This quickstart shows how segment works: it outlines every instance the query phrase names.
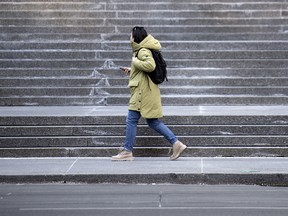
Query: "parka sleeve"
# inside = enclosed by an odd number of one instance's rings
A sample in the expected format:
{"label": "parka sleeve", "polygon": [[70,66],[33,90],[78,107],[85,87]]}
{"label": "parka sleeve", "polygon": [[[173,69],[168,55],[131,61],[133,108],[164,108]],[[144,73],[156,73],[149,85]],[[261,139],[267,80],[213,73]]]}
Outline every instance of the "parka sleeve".
{"label": "parka sleeve", "polygon": [[139,70],[146,72],[151,72],[155,70],[156,65],[152,55],[152,53],[149,49],[143,48],[138,52],[137,59],[136,58],[133,62],[134,66]]}

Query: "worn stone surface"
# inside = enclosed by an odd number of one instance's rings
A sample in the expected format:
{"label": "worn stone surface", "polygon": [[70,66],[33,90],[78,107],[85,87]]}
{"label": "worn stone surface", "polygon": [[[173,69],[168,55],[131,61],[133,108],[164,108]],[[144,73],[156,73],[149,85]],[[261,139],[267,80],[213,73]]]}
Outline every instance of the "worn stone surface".
{"label": "worn stone surface", "polygon": [[[186,156],[208,155],[213,156],[287,156],[287,121],[288,87],[287,70],[288,66],[287,39],[287,1],[279,0],[272,1],[266,0],[257,1],[245,0],[196,0],[192,2],[167,0],[156,1],[150,0],[144,3],[128,0],[98,1],[82,0],[60,1],[52,0],[48,3],[42,0],[20,1],[11,1],[5,0],[0,2],[0,105],[5,109],[0,109],[0,148],[2,156],[97,156],[114,154],[117,148],[123,143],[125,130],[125,119],[129,97],[128,78],[119,70],[119,66],[129,66],[131,62],[131,48],[129,42],[129,35],[133,25],[143,25],[154,36],[161,41],[163,54],[168,64],[168,74],[169,82],[165,82],[161,87],[163,105],[170,106],[163,120],[189,147]],[[137,142],[137,155],[165,156],[168,146],[165,141],[146,127],[141,119]]]}
{"label": "worn stone surface", "polygon": [[[0,107],[1,115],[0,119],[1,145],[0,157],[19,157],[46,156],[89,156],[109,156],[117,153],[117,149],[124,144],[125,136],[125,122],[127,107],[88,106],[60,107]],[[164,107],[165,116],[162,121],[171,128],[180,140],[189,147],[184,156],[269,156],[282,157],[287,155],[288,140],[287,131],[287,106],[281,106],[235,106],[211,106],[173,107]],[[162,137],[147,127],[145,122],[142,118],[139,123],[135,153],[138,156],[166,157],[168,153],[169,143]]]}
{"label": "worn stone surface", "polygon": [[[131,51],[128,34],[134,25],[144,25],[148,31],[161,41],[163,54],[168,64],[169,83],[164,84],[167,88],[181,86],[211,88],[216,90],[191,91],[184,92],[172,88],[168,91],[163,91],[163,105],[170,105],[282,105],[287,104],[286,79],[287,69],[287,22],[286,16],[287,4],[283,1],[219,1],[161,1],[151,4],[140,3],[132,1],[80,1],[62,2],[50,1],[49,4],[41,1],[22,2],[18,1],[1,1],[0,30],[0,37],[2,41],[0,45],[0,88],[1,106],[28,105],[127,105],[128,91],[124,91],[127,81],[119,70],[120,66],[130,65]],[[258,91],[254,90],[261,86],[267,89]],[[182,95],[179,99],[175,100],[175,95]],[[269,91],[269,86],[278,87]],[[225,89],[221,92],[216,91],[220,88]]]}

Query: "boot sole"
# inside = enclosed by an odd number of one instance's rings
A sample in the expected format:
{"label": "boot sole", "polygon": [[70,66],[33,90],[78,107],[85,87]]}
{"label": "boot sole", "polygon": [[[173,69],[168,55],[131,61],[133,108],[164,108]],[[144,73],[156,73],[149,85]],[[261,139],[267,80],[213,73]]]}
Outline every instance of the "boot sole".
{"label": "boot sole", "polygon": [[111,161],[133,161],[134,159],[134,157],[130,158],[126,158],[122,159],[124,158],[118,159],[116,158],[112,158]]}

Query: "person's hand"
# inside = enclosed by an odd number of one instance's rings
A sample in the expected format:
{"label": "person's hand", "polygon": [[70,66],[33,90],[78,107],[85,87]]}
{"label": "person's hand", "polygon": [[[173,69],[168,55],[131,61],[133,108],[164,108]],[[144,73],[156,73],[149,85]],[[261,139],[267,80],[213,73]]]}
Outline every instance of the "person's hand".
{"label": "person's hand", "polygon": [[127,76],[129,73],[130,73],[131,69],[132,68],[126,67],[122,68],[121,68],[124,72]]}

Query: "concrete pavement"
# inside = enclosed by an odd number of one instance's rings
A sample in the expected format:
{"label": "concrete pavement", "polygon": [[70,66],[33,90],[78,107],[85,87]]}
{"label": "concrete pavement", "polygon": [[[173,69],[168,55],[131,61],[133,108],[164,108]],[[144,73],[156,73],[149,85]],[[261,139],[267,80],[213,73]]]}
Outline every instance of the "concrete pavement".
{"label": "concrete pavement", "polygon": [[189,157],[182,157],[175,161],[170,161],[169,158],[159,157],[136,157],[134,161],[130,162],[112,162],[109,157],[101,158],[70,158],[0,158],[0,182],[5,183],[42,183],[53,182],[114,183],[138,183],[151,184],[156,183],[191,184],[248,184],[267,185],[288,186],[288,158],[269,157],[237,158],[209,157],[205,158]]}

